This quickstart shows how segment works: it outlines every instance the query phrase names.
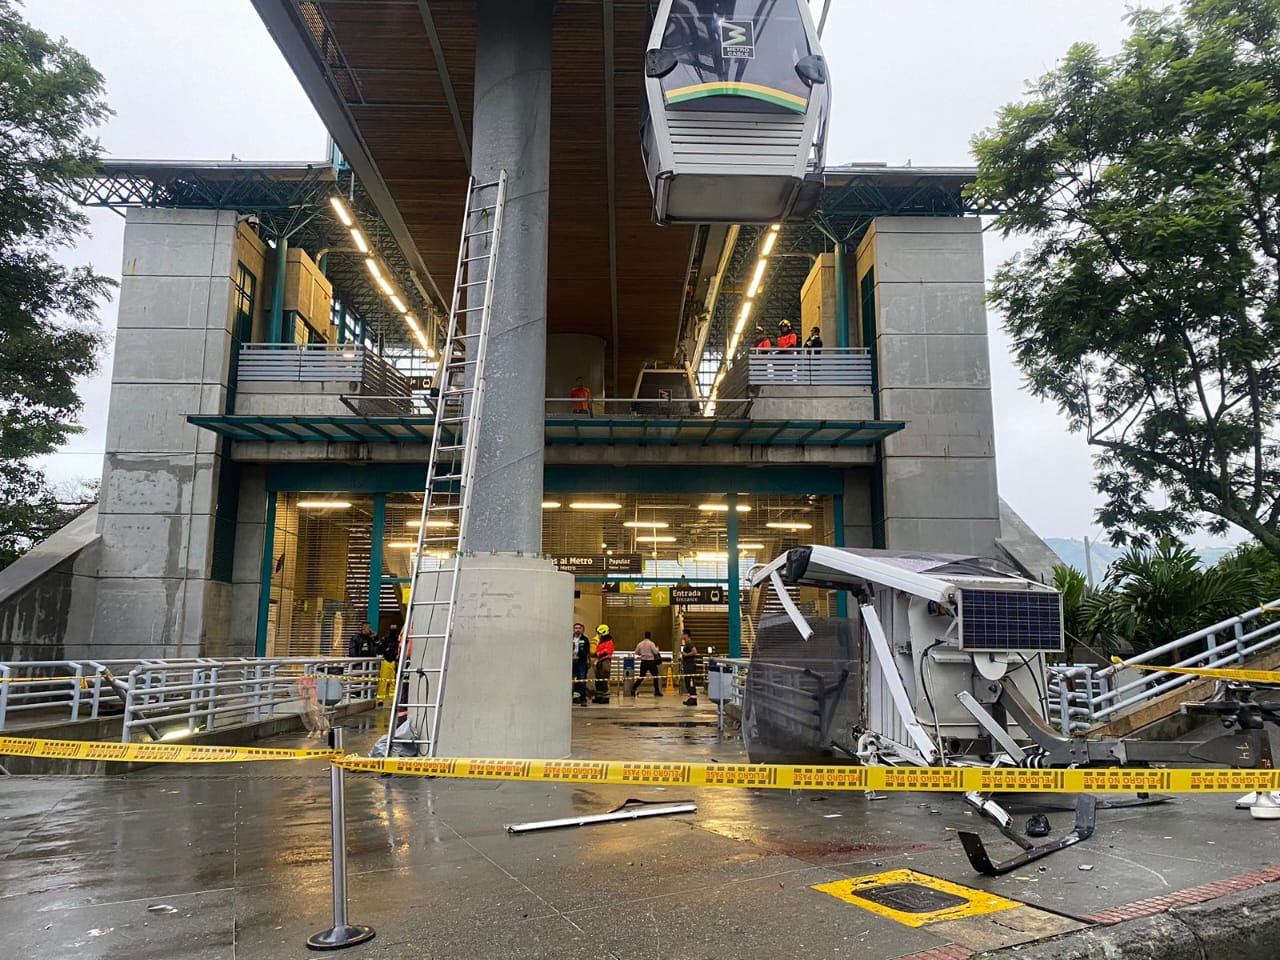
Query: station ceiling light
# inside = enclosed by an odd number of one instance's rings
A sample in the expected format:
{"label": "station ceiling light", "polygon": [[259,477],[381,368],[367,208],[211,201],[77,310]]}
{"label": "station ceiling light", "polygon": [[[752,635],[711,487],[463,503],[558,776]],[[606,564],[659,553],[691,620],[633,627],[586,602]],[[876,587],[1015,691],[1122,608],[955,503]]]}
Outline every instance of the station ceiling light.
{"label": "station ceiling light", "polygon": [[634,529],[665,529],[669,527],[669,523],[661,521],[627,521],[623,523],[623,527]]}
{"label": "station ceiling light", "polygon": [[398,296],[393,293],[389,294],[389,300],[399,313],[403,314],[407,313],[407,308],[402,300]]}
{"label": "station ceiling light", "polygon": [[757,262],[753,276],[746,295],[749,298],[754,298],[756,294],[759,290],[762,282],[764,273],[767,267],[768,261],[767,256],[762,256]]}
{"label": "station ceiling light", "polygon": [[765,526],[770,529],[789,530],[795,531],[812,529],[812,524],[805,522],[786,522],[779,521],[775,522],[768,522]]}
{"label": "station ceiling light", "polygon": [[300,500],[297,505],[301,509],[351,509],[352,503],[348,501],[330,500]]}
{"label": "station ceiling light", "polygon": [[778,236],[778,225],[775,225],[766,233],[761,250],[761,255],[766,256],[770,255],[776,243]]}
{"label": "station ceiling light", "polygon": [[[444,519],[438,520],[427,520],[424,525],[428,528],[451,528],[457,525],[452,521]],[[407,526],[413,528],[421,528],[424,524],[421,520],[411,520],[407,522]]]}
{"label": "station ceiling light", "polygon": [[361,230],[356,227],[351,227],[350,232],[353,241],[358,250],[362,253],[369,253],[369,246]]}
{"label": "station ceiling light", "polygon": [[354,225],[354,220],[346,205],[341,197],[335,194],[330,196],[330,203],[336,215],[343,226],[350,227]]}
{"label": "station ceiling light", "polygon": [[[728,505],[724,503],[704,503],[697,506],[699,510],[705,512],[711,512],[728,513]],[[736,508],[737,513],[746,513],[751,511],[751,505],[739,503]]]}
{"label": "station ceiling light", "polygon": [[757,550],[761,550],[765,549],[765,545],[762,543],[757,543],[754,542],[750,543],[739,543],[738,547],[739,551]]}
{"label": "station ceiling light", "polygon": [[616,510],[621,509],[622,505],[616,502],[594,501],[579,501],[570,503],[570,509],[581,510]]}
{"label": "station ceiling light", "polygon": [[417,541],[397,541],[395,542],[389,542],[385,545],[391,549],[408,549],[412,550],[417,548]]}
{"label": "station ceiling light", "polygon": [[376,280],[382,279],[381,271],[376,260],[372,257],[366,257],[365,262],[366,266],[372,277]]}
{"label": "station ceiling light", "polygon": [[558,501],[548,500],[542,502],[542,509],[558,509],[562,504]]}
{"label": "station ceiling light", "polygon": [[640,535],[635,538],[637,542],[650,543],[671,543],[676,542],[677,538],[671,535]]}

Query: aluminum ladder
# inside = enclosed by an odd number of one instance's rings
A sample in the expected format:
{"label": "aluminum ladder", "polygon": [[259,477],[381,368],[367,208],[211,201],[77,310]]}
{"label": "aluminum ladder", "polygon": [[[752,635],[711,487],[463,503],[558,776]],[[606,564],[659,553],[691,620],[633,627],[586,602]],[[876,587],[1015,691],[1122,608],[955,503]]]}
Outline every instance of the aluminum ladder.
{"label": "aluminum ladder", "polygon": [[508,175],[503,171],[491,182],[469,181],[446,339],[435,382],[436,395],[430,453],[416,548],[411,565],[413,573],[393,691],[387,754],[404,752],[406,747],[418,755],[435,756],[438,742],[462,560],[466,552],[466,537],[484,396],[484,368]]}

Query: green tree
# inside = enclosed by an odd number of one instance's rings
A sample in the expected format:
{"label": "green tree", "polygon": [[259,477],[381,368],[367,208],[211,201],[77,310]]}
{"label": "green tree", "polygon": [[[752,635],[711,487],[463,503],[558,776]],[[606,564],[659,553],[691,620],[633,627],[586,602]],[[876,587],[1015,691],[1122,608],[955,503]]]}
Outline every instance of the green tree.
{"label": "green tree", "polygon": [[76,182],[91,171],[100,148],[87,131],[110,115],[103,98],[103,80],[82,55],[25,23],[12,0],[0,0],[0,564],[24,543],[33,542],[57,512],[57,498],[30,459],[52,452],[78,429],[74,421],[82,406],[75,382],[96,370],[103,338],[95,312],[112,283],[88,267],[67,268],[54,260],[53,251],[70,246],[86,232],[87,220],[74,201]]}
{"label": "green tree", "polygon": [[1080,44],[973,142],[980,172],[971,193],[998,210],[997,228],[1029,239],[1027,250],[1001,267],[992,286],[992,300],[1003,312],[1018,362],[1036,396],[1054,401],[1095,449],[1096,486],[1105,498],[1098,515],[1116,543],[1143,543],[1205,524],[1212,531],[1241,526],[1271,553],[1280,557],[1280,446],[1277,429],[1280,379],[1280,0],[1186,0],[1177,12],[1133,11],[1131,35],[1119,55],[1103,58],[1093,46]]}
{"label": "green tree", "polygon": [[[1134,546],[1112,564],[1093,609],[1087,629],[1113,648],[1126,643],[1134,653],[1140,653],[1246,611],[1264,599],[1265,577],[1255,568],[1222,564],[1206,569],[1201,566],[1198,554],[1186,545],[1164,536],[1150,550]],[[1189,650],[1178,653],[1178,659],[1189,655]]]}

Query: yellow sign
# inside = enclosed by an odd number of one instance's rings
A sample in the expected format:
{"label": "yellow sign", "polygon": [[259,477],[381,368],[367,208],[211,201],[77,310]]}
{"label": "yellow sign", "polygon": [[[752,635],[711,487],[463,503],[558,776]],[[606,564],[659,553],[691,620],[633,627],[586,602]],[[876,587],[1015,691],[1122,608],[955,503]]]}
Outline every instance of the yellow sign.
{"label": "yellow sign", "polygon": [[619,593],[624,594],[637,594],[637,584],[634,582],[621,582],[619,585]]}
{"label": "yellow sign", "polygon": [[1021,907],[1021,903],[910,870],[904,869],[816,885],[811,888],[869,911],[912,927],[965,918]]}
{"label": "yellow sign", "polygon": [[650,602],[651,606],[660,607],[670,607],[670,588],[666,586],[654,586],[650,592]]}

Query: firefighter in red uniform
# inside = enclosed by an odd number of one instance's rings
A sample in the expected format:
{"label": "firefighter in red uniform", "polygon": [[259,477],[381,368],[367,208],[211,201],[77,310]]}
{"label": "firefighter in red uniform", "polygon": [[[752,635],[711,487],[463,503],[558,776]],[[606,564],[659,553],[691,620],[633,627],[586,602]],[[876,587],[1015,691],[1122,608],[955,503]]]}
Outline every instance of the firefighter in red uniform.
{"label": "firefighter in red uniform", "polygon": [[570,390],[569,395],[574,402],[572,406],[572,412],[576,414],[590,414],[591,410],[590,405],[592,398],[591,390],[585,386],[583,378],[579,377],[576,381],[575,386]]}
{"label": "firefighter in red uniform", "polygon": [[595,647],[595,688],[593,702],[599,704],[608,704],[610,700],[609,682],[611,674],[611,663],[614,652],[614,643],[607,624],[600,624],[597,628],[597,639]]}
{"label": "firefighter in red uniform", "polygon": [[783,319],[779,325],[779,332],[776,343],[779,350],[787,352],[798,349],[800,345],[798,335],[795,333],[789,320]]}
{"label": "firefighter in red uniform", "polygon": [[764,350],[771,349],[773,345],[768,335],[765,331],[763,327],[758,325],[756,328],[756,335],[754,344],[754,348],[758,350]]}

